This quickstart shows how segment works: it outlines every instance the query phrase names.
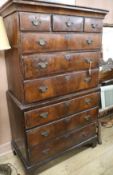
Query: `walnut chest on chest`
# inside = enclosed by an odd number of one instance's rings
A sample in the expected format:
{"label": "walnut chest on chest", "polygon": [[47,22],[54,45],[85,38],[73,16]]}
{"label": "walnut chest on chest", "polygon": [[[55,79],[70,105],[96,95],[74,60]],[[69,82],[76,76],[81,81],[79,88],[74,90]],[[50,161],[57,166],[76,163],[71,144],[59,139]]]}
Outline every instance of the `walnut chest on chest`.
{"label": "walnut chest on chest", "polygon": [[83,8],[72,6],[61,5],[36,1],[24,1],[10,0],[1,10],[5,23],[12,50],[6,51],[6,59],[8,83],[8,90],[7,95],[12,135],[12,147],[19,156],[24,164],[27,172],[32,174],[33,170],[67,151],[89,143],[95,145],[98,140],[98,111],[100,99],[98,84],[98,78],[99,64],[102,55],[101,51],[102,29],[103,24],[102,21],[107,12],[108,11],[103,10]]}

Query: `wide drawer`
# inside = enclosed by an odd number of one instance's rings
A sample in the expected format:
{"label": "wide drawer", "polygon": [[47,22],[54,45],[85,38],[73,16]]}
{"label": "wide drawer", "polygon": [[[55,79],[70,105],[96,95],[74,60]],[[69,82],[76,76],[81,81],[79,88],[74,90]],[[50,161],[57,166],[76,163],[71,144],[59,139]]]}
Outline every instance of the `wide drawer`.
{"label": "wide drawer", "polygon": [[25,101],[26,103],[30,103],[42,100],[48,99],[54,97],[56,97],[83,90],[96,87],[98,84],[98,69],[93,69],[95,70],[91,70],[91,75],[89,75],[88,71],[76,72],[74,72],[66,74],[44,78],[39,79],[30,81],[25,81],[24,83]]}
{"label": "wide drawer", "polygon": [[83,31],[83,19],[82,17],[68,16],[64,15],[66,16],[62,15],[53,15],[53,31]]}
{"label": "wide drawer", "polygon": [[32,129],[29,131],[27,131],[27,139],[29,147],[31,147],[35,145],[39,144],[43,142],[45,142],[51,139],[66,133],[74,129],[77,129],[82,127],[88,124],[96,121],[97,120],[98,112],[98,108],[94,108],[94,109],[89,110],[85,112],[80,112],[82,113],[72,115],[70,116],[57,121],[53,122],[52,123],[41,126],[34,129]]}
{"label": "wide drawer", "polygon": [[91,68],[95,68],[99,66],[99,64],[101,57],[101,53],[99,52],[92,52],[76,53],[72,53],[68,52],[70,53],[59,53],[43,54],[39,54],[23,56],[22,58],[23,66],[24,78],[27,79],[41,77],[50,75],[54,74],[63,73],[71,71],[75,71],[84,70]]}
{"label": "wide drawer", "polygon": [[56,51],[60,51],[77,50],[83,50],[100,49],[101,47],[101,34],[90,34],[84,33],[76,34],[70,33],[65,34],[43,33],[33,33],[27,32],[29,33],[21,33],[21,49],[23,53],[34,53],[39,52]]}
{"label": "wide drawer", "polygon": [[85,32],[102,32],[103,23],[101,19],[89,18],[85,18],[85,22],[84,29]]}
{"label": "wide drawer", "polygon": [[93,93],[80,97],[69,100],[64,101],[59,103],[50,105],[45,107],[32,110],[28,111],[24,113],[25,119],[25,125],[26,129],[30,128],[44,124],[45,124],[52,121],[57,120],[59,119],[67,116],[84,110],[90,109],[90,108],[98,106],[100,101],[100,93],[98,92],[94,92],[96,93]]}
{"label": "wide drawer", "polygon": [[85,141],[86,143],[87,141],[87,140],[92,138],[95,137],[96,137],[96,125],[94,124],[92,124],[80,130],[76,131],[73,130],[73,131],[62,136],[58,137],[53,140],[49,140],[51,141],[45,143],[38,146],[36,146],[31,149],[29,149],[29,158],[31,163],[41,162],[42,161],[48,159],[46,158],[51,158],[69,149],[70,148],[75,146]]}
{"label": "wide drawer", "polygon": [[20,28],[23,32],[24,30],[27,31],[51,31],[51,16],[47,14],[31,13],[24,12],[20,12]]}

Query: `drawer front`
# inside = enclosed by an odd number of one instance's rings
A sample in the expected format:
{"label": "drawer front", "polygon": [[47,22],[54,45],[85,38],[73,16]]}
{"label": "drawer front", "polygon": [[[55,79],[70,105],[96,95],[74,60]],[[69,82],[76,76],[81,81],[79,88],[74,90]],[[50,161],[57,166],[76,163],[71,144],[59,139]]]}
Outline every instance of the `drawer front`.
{"label": "drawer front", "polygon": [[85,22],[84,31],[87,32],[102,32],[103,23],[101,19],[85,18]]}
{"label": "drawer front", "polygon": [[82,127],[88,124],[96,121],[98,114],[98,108],[95,108],[95,109],[87,111],[88,112],[83,112],[79,114],[75,114],[65,118],[46,125],[44,125],[40,127],[38,127],[27,132],[27,139],[29,147],[32,147],[43,142],[49,141],[48,140],[56,137],[66,133],[74,129],[77,129]]}
{"label": "drawer front", "polygon": [[68,16],[58,15],[54,15],[53,18],[53,31],[83,31],[83,19],[82,17]]}
{"label": "drawer front", "polygon": [[40,77],[46,76],[58,73],[63,73],[71,71],[77,71],[82,70],[89,69],[89,67],[94,68],[98,67],[101,57],[101,53],[99,52],[85,52],[83,53],[65,53],[39,54],[23,56],[22,59],[23,63],[24,67],[23,65],[24,78],[27,79],[35,78]]}
{"label": "drawer front", "polygon": [[22,33],[21,36],[21,43],[22,41],[21,48],[23,53],[31,53],[42,52],[53,51],[57,51],[80,50],[84,50],[97,49],[101,48],[101,34],[89,34],[85,33],[77,34],[69,33],[71,34],[58,34],[50,33],[52,34],[38,33]]}
{"label": "drawer front", "polygon": [[38,101],[43,100],[54,97],[65,95],[71,93],[77,92],[78,91],[95,87],[98,85],[98,69],[94,69],[96,70],[91,70],[91,75],[89,75],[88,71],[76,72],[61,75],[45,78],[43,78],[31,81],[25,81],[24,83],[25,101],[26,103],[30,103]]}
{"label": "drawer front", "polygon": [[23,32],[24,30],[27,31],[51,31],[51,16],[46,14],[30,13],[24,12],[20,12],[20,28]]}
{"label": "drawer front", "polygon": [[91,93],[91,94],[69,100],[59,103],[51,105],[41,108],[35,109],[27,112],[26,111],[24,115],[25,117],[25,123],[26,129],[41,125],[61,118],[81,111],[86,110],[93,107],[98,106],[100,101],[100,93],[96,93],[98,92],[94,93]]}
{"label": "drawer front", "polygon": [[29,158],[32,164],[33,163],[40,162],[47,159],[53,156],[55,156],[63,152],[72,147],[85,141],[86,141],[91,138],[96,137],[96,128],[95,124],[92,124],[78,131],[73,131],[64,135],[60,137],[55,138],[54,140],[50,140],[50,141],[35,147],[32,149],[30,149],[29,156]]}

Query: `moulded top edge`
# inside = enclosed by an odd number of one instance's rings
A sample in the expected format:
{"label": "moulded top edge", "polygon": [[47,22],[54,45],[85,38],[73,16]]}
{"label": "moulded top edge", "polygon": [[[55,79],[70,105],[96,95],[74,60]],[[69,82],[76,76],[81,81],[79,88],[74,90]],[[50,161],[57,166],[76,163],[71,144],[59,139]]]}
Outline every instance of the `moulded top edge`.
{"label": "moulded top edge", "polygon": [[52,8],[59,8],[66,9],[70,9],[74,10],[87,12],[100,13],[104,15],[108,13],[109,12],[108,10],[93,8],[86,7],[73,5],[67,5],[58,3],[44,2],[43,0],[43,2],[39,0],[40,1],[35,0],[29,1],[31,0],[10,0],[8,1],[1,7],[1,11],[4,11],[9,6],[14,3],[15,4],[24,5],[28,4],[29,5],[33,5],[45,7]]}

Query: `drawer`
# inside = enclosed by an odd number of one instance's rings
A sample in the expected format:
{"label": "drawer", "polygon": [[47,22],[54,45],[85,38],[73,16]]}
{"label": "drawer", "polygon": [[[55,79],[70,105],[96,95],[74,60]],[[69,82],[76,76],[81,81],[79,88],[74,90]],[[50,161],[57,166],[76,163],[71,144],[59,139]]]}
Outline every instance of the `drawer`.
{"label": "drawer", "polygon": [[89,67],[94,68],[98,67],[100,62],[101,57],[101,53],[99,52],[86,52],[82,53],[59,53],[43,54],[39,54],[23,56],[22,58],[23,66],[24,78],[27,79],[36,78],[50,75],[72,71],[77,71],[82,70],[89,69]]}
{"label": "drawer", "polygon": [[20,29],[23,31],[51,31],[51,16],[47,14],[31,13],[24,12],[20,12]]}
{"label": "drawer", "polygon": [[83,18],[81,17],[69,16],[57,15],[53,15],[53,31],[78,31],[82,32],[83,30]]}
{"label": "drawer", "polygon": [[24,81],[24,85],[25,101],[26,103],[30,103],[47,99],[54,97],[56,97],[83,90],[96,87],[98,84],[98,69],[95,69],[91,71],[91,75],[89,75],[88,71],[76,72],[74,72],[66,74],[44,78],[33,80],[28,81]]}
{"label": "drawer", "polygon": [[101,19],[85,18],[85,22],[84,29],[85,32],[102,32],[103,23]]}
{"label": "drawer", "polygon": [[96,121],[97,120],[98,112],[98,108],[95,108],[95,109],[84,112],[77,114],[72,115],[63,119],[53,122],[49,124],[44,125],[40,127],[38,127],[27,132],[27,139],[29,147],[30,147],[34,146],[43,142],[45,142],[51,139],[66,133],[74,129],[77,129],[82,127],[88,124]]}
{"label": "drawer", "polygon": [[83,50],[100,49],[101,47],[101,34],[89,34],[85,33],[75,34],[71,33],[67,34],[45,33],[33,33],[27,32],[29,33],[22,33],[21,36],[21,48],[23,53],[35,53],[37,52],[58,51]]}
{"label": "drawer", "polygon": [[96,128],[95,124],[92,124],[82,129],[77,131],[73,130],[73,131],[61,136],[54,139],[55,140],[50,140],[50,141],[43,144],[41,144],[29,150],[29,158],[31,163],[41,162],[42,161],[57,155],[69,149],[70,148],[75,146],[83,142],[88,140],[89,139],[96,137]]}
{"label": "drawer", "polygon": [[96,92],[94,93],[93,93],[80,97],[65,101],[55,104],[50,105],[45,107],[32,110],[28,111],[24,113],[25,119],[25,125],[26,129],[41,125],[56,120],[81,111],[86,110],[93,107],[98,106],[100,101],[100,93]]}

